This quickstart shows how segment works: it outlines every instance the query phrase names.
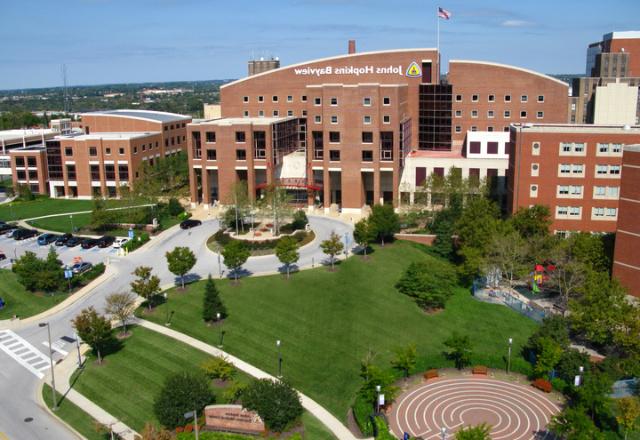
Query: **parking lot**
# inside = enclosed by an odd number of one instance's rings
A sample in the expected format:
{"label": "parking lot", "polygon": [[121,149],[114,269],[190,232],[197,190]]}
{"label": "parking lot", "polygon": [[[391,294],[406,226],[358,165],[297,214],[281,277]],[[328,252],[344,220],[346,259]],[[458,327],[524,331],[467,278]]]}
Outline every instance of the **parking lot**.
{"label": "parking lot", "polygon": [[0,236],[0,253],[4,253],[8,259],[0,261],[0,269],[9,269],[11,266],[11,259],[20,258],[25,252],[30,251],[35,253],[41,258],[46,257],[50,247],[53,246],[56,250],[61,261],[65,264],[70,266],[74,263],[74,258],[79,257],[84,261],[90,262],[94,264],[103,263],[109,258],[113,258],[118,256],[117,250],[111,247],[105,248],[100,248],[96,247],[89,249],[83,249],[80,245],[70,248],[64,246],[46,245],[38,245],[36,237],[18,241],[4,234]]}

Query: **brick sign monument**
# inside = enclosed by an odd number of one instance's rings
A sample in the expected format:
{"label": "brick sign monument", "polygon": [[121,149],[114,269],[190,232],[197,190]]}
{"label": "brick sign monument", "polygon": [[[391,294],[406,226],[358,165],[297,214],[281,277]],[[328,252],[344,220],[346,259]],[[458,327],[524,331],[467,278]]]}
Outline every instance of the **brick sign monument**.
{"label": "brick sign monument", "polygon": [[241,405],[210,405],[205,407],[204,411],[206,428],[217,430],[244,433],[257,434],[261,434],[266,431],[264,423],[257,413],[243,408]]}

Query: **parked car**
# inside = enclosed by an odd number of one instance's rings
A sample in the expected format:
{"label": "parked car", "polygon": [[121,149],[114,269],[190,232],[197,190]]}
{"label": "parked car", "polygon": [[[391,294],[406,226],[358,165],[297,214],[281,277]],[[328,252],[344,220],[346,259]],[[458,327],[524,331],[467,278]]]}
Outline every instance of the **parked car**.
{"label": "parked car", "polygon": [[49,233],[44,233],[38,237],[37,242],[40,245],[48,245],[56,241],[59,237],[58,235]]}
{"label": "parked car", "polygon": [[98,245],[99,241],[99,239],[93,238],[85,238],[81,243],[81,247],[84,249],[90,249]]}
{"label": "parked car", "polygon": [[76,236],[72,236],[66,241],[65,245],[68,247],[74,247],[80,244],[84,239],[84,238]]}
{"label": "parked car", "polygon": [[98,244],[97,244],[99,248],[105,248],[110,246],[114,243],[115,239],[115,237],[111,236],[104,236],[99,239],[98,240]]}
{"label": "parked car", "polygon": [[22,240],[34,237],[38,235],[39,234],[37,230],[32,229],[18,228],[13,232],[12,237],[15,240]]}
{"label": "parked car", "polygon": [[1,251],[0,252],[0,261],[6,260],[6,258],[7,258],[5,253]]}
{"label": "parked car", "polygon": [[6,234],[10,235],[16,229],[18,229],[18,226],[4,223],[5,224],[0,225],[0,235],[2,234]]}
{"label": "parked car", "polygon": [[69,233],[66,233],[59,236],[58,237],[55,242],[55,245],[58,246],[62,246],[66,245],[69,240],[73,237],[73,235]]}
{"label": "parked car", "polygon": [[189,229],[198,226],[199,226],[203,223],[200,220],[188,219],[180,223],[180,228],[183,229]]}
{"label": "parked car", "polygon": [[81,274],[86,272],[92,268],[93,264],[89,262],[80,262],[82,263],[77,263],[72,266],[71,269],[73,274]]}
{"label": "parked car", "polygon": [[127,237],[118,237],[120,238],[116,238],[114,242],[112,247],[115,249],[119,249],[123,247],[125,243],[126,243],[131,240]]}

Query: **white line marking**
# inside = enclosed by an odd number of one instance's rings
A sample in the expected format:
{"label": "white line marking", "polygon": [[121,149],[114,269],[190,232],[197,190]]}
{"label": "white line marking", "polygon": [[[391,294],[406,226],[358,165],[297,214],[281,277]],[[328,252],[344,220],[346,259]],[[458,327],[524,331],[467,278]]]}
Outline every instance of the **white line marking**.
{"label": "white line marking", "polygon": [[10,336],[14,341],[14,339],[18,341],[37,355],[39,361],[37,365],[47,363],[41,367],[43,368],[37,368],[25,360],[4,344],[0,344],[0,349],[41,380],[44,376],[43,371],[50,367],[48,358],[38,350],[25,340],[10,330],[4,330],[0,332],[0,336]]}
{"label": "white line marking", "polygon": [[[69,353],[68,352],[63,350],[56,345],[56,343],[53,343],[51,347],[52,350],[57,352],[66,357]],[[42,344],[48,348],[49,348],[49,345],[47,341],[43,341]]]}

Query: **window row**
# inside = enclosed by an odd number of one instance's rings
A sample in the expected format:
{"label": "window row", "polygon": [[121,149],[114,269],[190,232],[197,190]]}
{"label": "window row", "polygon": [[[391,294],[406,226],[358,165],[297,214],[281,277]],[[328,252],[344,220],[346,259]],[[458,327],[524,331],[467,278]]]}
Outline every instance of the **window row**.
{"label": "window row", "polygon": [[[372,124],[373,118],[368,115],[364,115],[362,121],[363,125],[368,125]],[[330,120],[331,124],[339,124],[339,117],[336,115],[331,115]],[[314,115],[314,124],[322,124],[322,115]],[[383,124],[390,124],[391,120],[389,115],[383,115]]]}
{"label": "window row", "polygon": [[[503,118],[507,119],[511,118],[512,113],[511,110],[503,110]],[[471,118],[479,118],[479,110],[471,110],[470,114]],[[495,117],[495,110],[487,110],[487,118],[491,119]],[[536,111],[536,119],[544,119],[544,111]],[[520,110],[520,118],[527,118],[529,113],[525,110]],[[455,117],[459,118],[463,117],[463,110],[455,110]]]}
{"label": "window row", "polygon": [[[481,96],[480,94],[471,94],[471,102],[480,102]],[[487,102],[496,102],[496,94],[487,94]],[[512,94],[504,94],[503,97],[503,102],[512,102]],[[463,94],[455,94],[455,102],[463,102],[464,98]],[[520,102],[527,103],[529,99],[528,95],[520,95]],[[544,95],[537,95],[537,103],[544,103],[545,100]]]}
{"label": "window row", "polygon": [[[456,134],[457,133],[462,133],[462,126],[456,125],[454,129]],[[496,127],[492,126],[486,126],[486,131],[490,132],[494,132]],[[469,130],[473,132],[477,132],[478,130],[478,126],[472,125]],[[509,126],[503,126],[502,128],[504,132],[508,132],[509,130]]]}
{"label": "window row", "polygon": [[581,218],[582,211],[582,207],[578,206],[557,206],[555,214],[556,218],[573,218],[577,219]]}
{"label": "window row", "polygon": [[[16,167],[24,167],[25,165],[25,158],[21,156],[19,156],[15,158]],[[30,167],[36,167],[36,158],[34,157],[27,157],[27,166]]]}
{"label": "window row", "polygon": [[[362,97],[362,106],[372,106],[372,97]],[[339,106],[339,101],[338,97],[329,97],[329,104],[332,106]],[[313,97],[313,104],[316,106],[322,106],[322,97]],[[382,104],[386,106],[391,105],[391,97],[382,97]],[[271,102],[276,103],[280,102],[280,99],[278,95],[271,95]],[[291,103],[295,101],[293,95],[286,95],[286,102]],[[257,95],[257,102],[261,103],[265,102],[265,97],[262,95]],[[300,102],[307,102],[308,99],[307,95],[300,95]],[[250,96],[245,95],[243,98],[243,103],[250,103]]]}
{"label": "window row", "polygon": [[598,143],[596,150],[596,156],[609,156],[607,155],[616,156],[622,156],[623,144],[617,143]]}
{"label": "window row", "polygon": [[177,124],[165,125],[164,127],[164,131],[172,130],[186,127],[186,123],[179,123]]}
{"label": "window row", "polygon": [[592,217],[595,218],[613,218],[617,217],[617,208],[594,207],[592,209]]}

